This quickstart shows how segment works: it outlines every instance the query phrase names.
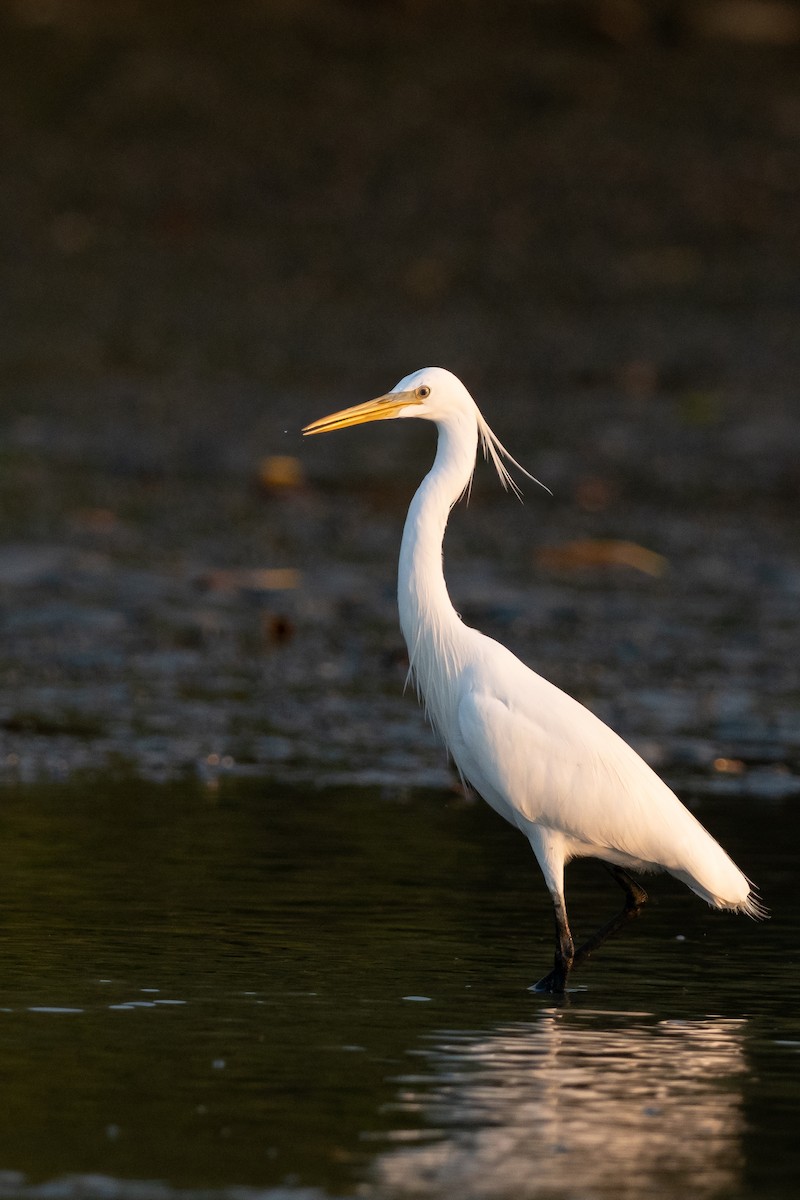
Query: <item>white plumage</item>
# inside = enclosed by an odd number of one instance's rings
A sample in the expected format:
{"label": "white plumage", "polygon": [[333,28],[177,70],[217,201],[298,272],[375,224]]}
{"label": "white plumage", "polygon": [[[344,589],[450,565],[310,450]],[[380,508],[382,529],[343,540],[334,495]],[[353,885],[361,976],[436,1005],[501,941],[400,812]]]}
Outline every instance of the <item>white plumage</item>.
{"label": "white plumage", "polygon": [[[524,665],[504,646],[462,623],[450,600],[442,570],[442,545],[450,508],[470,485],[480,440],[505,486],[515,487],[502,458],[519,467],[494,435],[460,380],[442,368],[426,368],[403,379],[389,394],[314,422],[304,433],[319,433],[377,419],[415,417],[433,420],[439,429],[435,462],[412,500],[404,528],[398,574],[399,615],[415,682],[429,718],[465,779],[504,817],[528,837],[553,898],[556,917],[555,970],[537,985],[545,990],[563,991],[570,968],[639,909],[647,896],[625,871],[668,871],[713,906],[759,916],[766,914],[747,878],[666,785],[626,743],[583,706]],[[591,855],[609,863],[628,896],[625,910],[576,952],[569,932],[564,895],[564,866],[571,858]]]}

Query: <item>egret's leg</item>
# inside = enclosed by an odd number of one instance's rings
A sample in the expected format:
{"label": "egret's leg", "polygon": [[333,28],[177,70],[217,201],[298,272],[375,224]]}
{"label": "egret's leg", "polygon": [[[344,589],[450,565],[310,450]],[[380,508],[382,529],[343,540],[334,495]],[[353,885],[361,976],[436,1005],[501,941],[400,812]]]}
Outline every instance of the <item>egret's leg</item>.
{"label": "egret's leg", "polygon": [[648,898],[646,892],[630,874],[619,866],[603,863],[606,868],[625,892],[625,902],[621,911],[578,947],[574,955],[573,966],[577,966],[587,958],[609,937],[617,932],[633,917],[637,917]]}
{"label": "egret's leg", "polygon": [[561,994],[565,991],[567,979],[575,960],[575,952],[573,939],[569,926],[564,898],[563,894],[554,896],[555,940],[554,966],[552,971],[529,990]]}
{"label": "egret's leg", "polygon": [[604,863],[604,865],[626,894],[626,909],[638,910],[648,901],[648,896],[644,888],[623,868],[612,864]]}
{"label": "egret's leg", "polygon": [[[629,919],[638,915],[648,898],[645,890],[621,867],[605,863],[603,864],[626,893],[625,903],[622,910],[576,949],[572,951],[572,940],[567,921],[563,898],[554,897],[556,916],[556,953],[554,969],[530,990],[538,992],[560,993],[564,991],[569,970],[580,965],[609,937],[618,932]],[[564,930],[568,939],[569,959],[564,954]]]}
{"label": "egret's leg", "polygon": [[565,857],[563,839],[558,833],[539,826],[531,826],[528,832],[530,842],[541,868],[554,904],[555,933],[554,969],[529,990],[561,994],[565,991],[567,979],[574,960],[575,948],[568,921],[564,891],[564,865]]}

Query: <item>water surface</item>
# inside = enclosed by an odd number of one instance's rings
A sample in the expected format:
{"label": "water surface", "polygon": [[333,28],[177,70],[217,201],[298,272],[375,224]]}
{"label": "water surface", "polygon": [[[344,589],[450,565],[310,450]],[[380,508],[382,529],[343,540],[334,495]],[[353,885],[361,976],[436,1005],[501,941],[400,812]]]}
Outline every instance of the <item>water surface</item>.
{"label": "water surface", "polygon": [[[774,917],[764,924],[712,912],[677,883],[656,879],[645,915],[582,970],[564,1003],[526,991],[551,960],[551,912],[542,880],[524,841],[487,809],[454,793],[288,789],[245,781],[160,786],[113,781],[12,788],[4,792],[2,979],[0,986],[0,1068],[6,1120],[0,1126],[0,1196],[247,1197],[252,1194],[387,1197],[795,1196],[800,1052],[796,814],[790,802],[704,798],[696,810],[758,883]],[[619,903],[614,885],[596,863],[572,865],[568,892],[578,937]]]}

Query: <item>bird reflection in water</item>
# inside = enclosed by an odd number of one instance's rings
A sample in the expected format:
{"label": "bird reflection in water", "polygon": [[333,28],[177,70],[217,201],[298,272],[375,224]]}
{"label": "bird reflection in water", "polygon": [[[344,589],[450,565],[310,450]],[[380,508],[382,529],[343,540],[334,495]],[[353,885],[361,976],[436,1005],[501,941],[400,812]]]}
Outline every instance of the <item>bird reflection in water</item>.
{"label": "bird reflection in water", "polygon": [[[425,1070],[399,1078],[399,1098],[391,1110],[425,1122],[426,1130],[397,1130],[394,1140],[401,1143],[373,1159],[371,1177],[378,1190],[399,1198],[452,1196],[516,1200],[544,1196],[639,1198],[655,1194],[662,1200],[712,1197],[737,1191],[743,1164],[741,1141],[744,1125],[741,1083],[745,1073],[744,1020],[656,1021],[643,1015],[571,1014],[547,1011],[538,1022],[510,1025],[491,1034],[443,1033],[430,1048],[419,1051]],[[591,1015],[592,1027],[582,1024]]]}

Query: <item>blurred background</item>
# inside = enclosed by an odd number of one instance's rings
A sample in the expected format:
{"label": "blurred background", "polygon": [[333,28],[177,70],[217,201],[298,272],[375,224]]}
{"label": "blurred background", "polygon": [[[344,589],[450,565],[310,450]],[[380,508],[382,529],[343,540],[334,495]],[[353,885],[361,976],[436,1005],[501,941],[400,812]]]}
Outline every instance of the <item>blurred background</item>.
{"label": "blurred background", "polygon": [[[574,583],[622,595],[649,586],[674,613],[675,554],[684,591],[695,590],[686,555],[722,597],[735,592],[751,638],[760,638],[750,688],[793,691],[783,650],[796,632],[798,454],[797,381],[800,376],[800,5],[790,0],[511,0],[453,5],[445,0],[232,0],[224,5],[185,0],[5,0],[0,13],[0,304],[0,579],[3,770],[62,772],[120,755],[155,773],[198,762],[272,764],[294,758],[309,699],[328,686],[331,707],[377,661],[386,667],[374,689],[394,695],[403,665],[390,594],[403,511],[430,452],[429,431],[380,428],[302,443],[299,427],[327,411],[377,395],[420,365],[444,364],[464,379],[502,439],[556,494],[518,511],[480,474],[469,519],[455,518],[448,555],[465,606],[528,656],[542,628],[565,630],[545,655],[561,683],[603,709],[603,643],[616,645],[612,610],[576,638],[589,601],[573,606]],[[776,586],[782,599],[762,638],[759,588]],[[620,713],[623,725],[651,736],[651,723]],[[672,675],[681,671],[684,643],[672,648]],[[640,651],[648,663],[660,641],[654,633]]]}

